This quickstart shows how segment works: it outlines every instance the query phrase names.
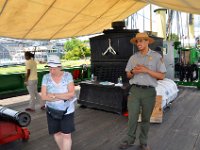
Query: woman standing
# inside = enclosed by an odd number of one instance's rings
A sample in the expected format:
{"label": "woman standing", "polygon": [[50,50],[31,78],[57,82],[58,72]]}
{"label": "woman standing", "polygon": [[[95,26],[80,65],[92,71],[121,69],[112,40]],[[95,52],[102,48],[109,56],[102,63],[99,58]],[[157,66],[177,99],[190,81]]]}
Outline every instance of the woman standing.
{"label": "woman standing", "polygon": [[[74,104],[75,99],[74,97],[75,93],[75,89],[73,79],[71,73],[62,71],[61,68],[61,63],[59,57],[55,55],[50,55],[48,59],[48,64],[49,70],[50,72],[43,77],[41,93],[42,93],[42,99],[46,101],[47,113],[47,119],[49,134],[53,134],[56,142],[60,150],[71,150],[72,141],[71,137],[71,133],[75,130],[74,123],[74,109],[75,111]],[[59,113],[57,114],[53,114],[57,112]]]}
{"label": "woman standing", "polygon": [[41,97],[38,92],[37,86],[38,82],[37,71],[37,64],[35,60],[34,59],[34,54],[33,54],[29,52],[25,52],[25,56],[26,62],[25,61],[26,69],[26,74],[24,83],[27,87],[27,89],[30,95],[29,107],[24,110],[32,112],[36,111],[35,110],[35,106],[36,100],[39,100],[40,101],[41,109],[44,109],[44,105],[42,100],[41,102]]}

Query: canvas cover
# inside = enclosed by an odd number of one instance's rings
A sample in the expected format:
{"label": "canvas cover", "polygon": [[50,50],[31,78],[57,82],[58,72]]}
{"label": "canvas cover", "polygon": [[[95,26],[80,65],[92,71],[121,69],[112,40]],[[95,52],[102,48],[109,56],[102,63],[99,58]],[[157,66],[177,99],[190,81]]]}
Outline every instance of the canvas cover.
{"label": "canvas cover", "polygon": [[198,0],[133,0],[66,0],[0,0],[0,37],[8,37],[22,39],[39,39],[43,40],[50,39],[58,39],[63,38],[80,36],[102,32],[103,30],[111,27],[111,22],[117,21],[121,21],[150,3],[163,7],[197,14],[200,13],[200,1]]}

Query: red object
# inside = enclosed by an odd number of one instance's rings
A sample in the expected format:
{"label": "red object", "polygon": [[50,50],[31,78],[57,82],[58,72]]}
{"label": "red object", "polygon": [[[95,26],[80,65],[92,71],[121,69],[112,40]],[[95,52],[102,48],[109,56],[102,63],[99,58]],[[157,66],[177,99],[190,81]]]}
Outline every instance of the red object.
{"label": "red object", "polygon": [[128,112],[124,112],[123,115],[123,116],[128,117]]}
{"label": "red object", "polygon": [[80,74],[80,70],[73,70],[73,77],[75,80],[79,78]]}
{"label": "red object", "polygon": [[29,138],[30,133],[28,129],[23,127],[21,127],[18,125],[12,122],[8,121],[0,121],[0,144],[3,144],[11,142],[16,140],[21,139],[24,141],[27,141]]}

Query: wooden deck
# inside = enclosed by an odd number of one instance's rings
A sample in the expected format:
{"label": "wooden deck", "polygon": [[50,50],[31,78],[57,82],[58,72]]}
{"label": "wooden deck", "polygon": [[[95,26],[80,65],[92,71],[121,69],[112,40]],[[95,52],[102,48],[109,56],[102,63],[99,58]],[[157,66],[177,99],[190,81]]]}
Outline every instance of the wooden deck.
{"label": "wooden deck", "polygon": [[[163,122],[162,124],[151,124],[151,127],[149,135],[149,144],[153,150],[200,150],[200,91],[195,88],[179,88],[180,92],[176,100],[172,104],[171,108],[165,110]],[[72,150],[118,150],[118,146],[121,141],[125,136],[127,131],[127,117],[121,116],[120,115],[98,110],[86,108],[81,108],[77,105],[75,116],[76,131],[72,135],[73,141],[73,145]],[[30,138],[28,142],[23,142],[20,140],[3,145],[0,146],[0,150],[59,150],[56,144],[54,141],[52,136],[48,135],[46,119],[46,116],[45,112],[38,109],[35,113],[31,113],[32,118],[32,122],[28,127],[31,133]],[[11,108],[17,110],[24,111],[25,106],[28,105],[24,102],[9,106]],[[129,150],[140,150],[136,147],[134,148],[129,148]],[[139,144],[138,139],[135,144]]]}

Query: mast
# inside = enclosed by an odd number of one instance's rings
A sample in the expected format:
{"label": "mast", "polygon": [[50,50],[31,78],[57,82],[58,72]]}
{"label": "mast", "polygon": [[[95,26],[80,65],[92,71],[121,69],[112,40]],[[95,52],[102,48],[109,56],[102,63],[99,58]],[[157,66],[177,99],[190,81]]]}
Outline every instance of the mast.
{"label": "mast", "polygon": [[145,18],[144,15],[145,17],[144,9],[143,10],[143,31],[145,31]]}
{"label": "mast", "polygon": [[152,31],[152,4],[150,4],[150,31]]}
{"label": "mast", "polygon": [[189,32],[189,36],[188,34],[189,38],[189,42],[191,39],[194,39],[194,19],[193,14],[189,14],[189,28],[188,26],[189,30],[188,28]]}
{"label": "mast", "polygon": [[174,11],[172,10],[168,10],[168,14],[169,14],[167,23],[166,28],[166,39],[169,39],[170,41],[170,35],[171,31],[172,21],[174,15]]}
{"label": "mast", "polygon": [[157,33],[158,37],[161,37],[165,39],[166,39],[166,17],[167,9],[160,8],[153,11],[156,13],[157,17],[158,31],[158,35]]}

